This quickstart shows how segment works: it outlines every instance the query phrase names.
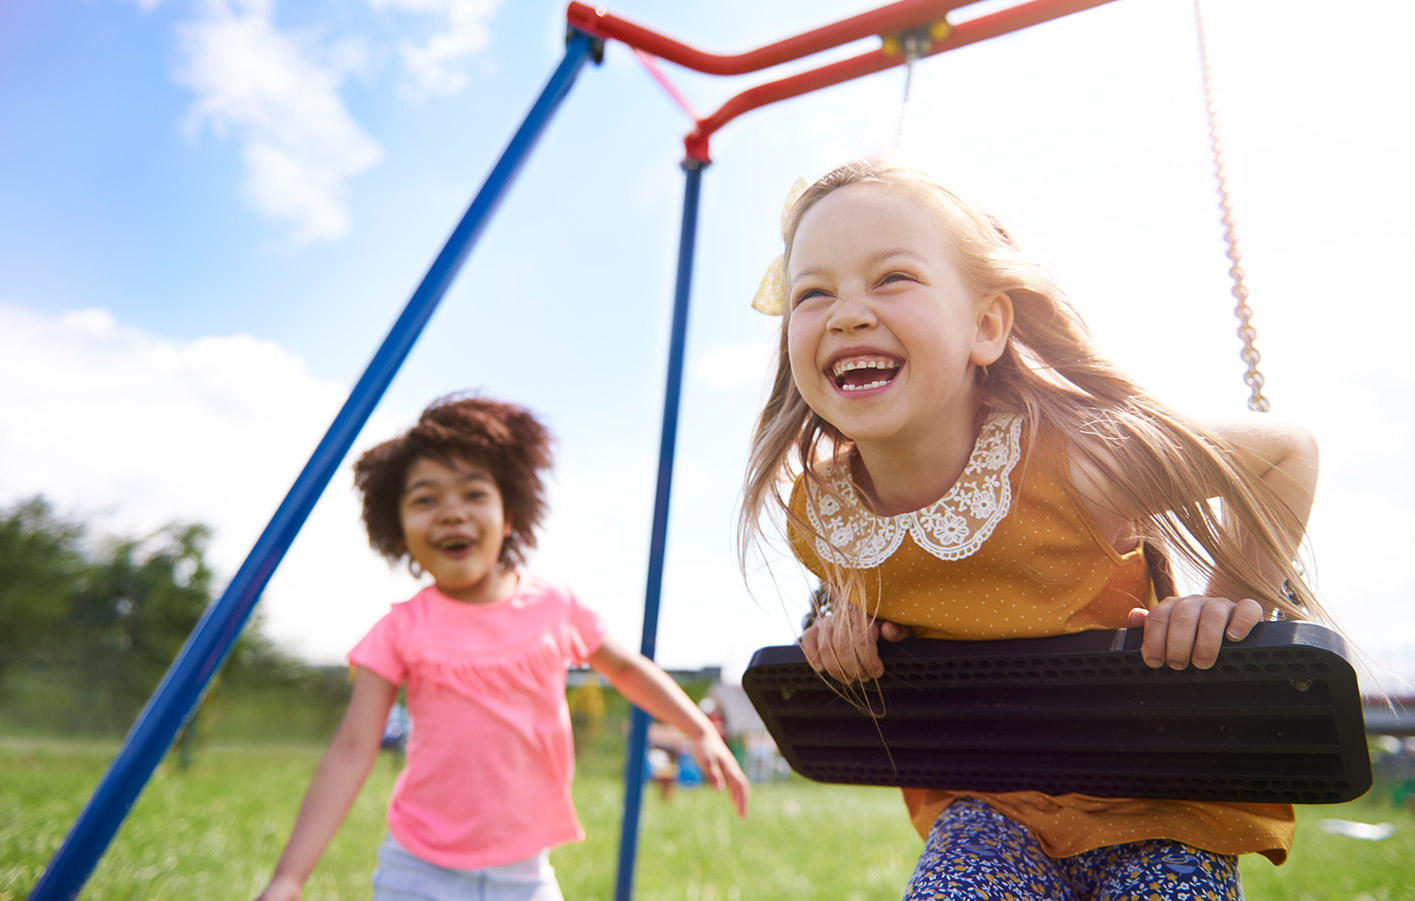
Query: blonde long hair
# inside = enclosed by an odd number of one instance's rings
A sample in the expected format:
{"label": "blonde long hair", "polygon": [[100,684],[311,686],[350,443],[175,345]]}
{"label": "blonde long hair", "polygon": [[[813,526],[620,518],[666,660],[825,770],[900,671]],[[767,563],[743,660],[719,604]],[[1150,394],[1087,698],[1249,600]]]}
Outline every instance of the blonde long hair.
{"label": "blonde long hair", "polygon": [[[1202,578],[1222,574],[1224,587],[1235,598],[1251,598],[1289,618],[1329,620],[1298,566],[1288,536],[1303,534],[1302,524],[1266,484],[1245,469],[1234,449],[1193,421],[1168,408],[1098,353],[1084,322],[1043,267],[1023,255],[997,220],[978,204],[952,193],[923,173],[875,158],[843,165],[809,186],[787,216],[785,260],[789,260],[794,237],[804,214],[826,195],[848,185],[871,181],[906,193],[939,215],[952,239],[963,278],[976,297],[1007,293],[1014,307],[1014,324],[1006,348],[978,385],[984,409],[1023,414],[1028,448],[1037,449],[1040,430],[1067,436],[1070,451],[1105,475],[1133,509],[1159,511],[1140,524],[1148,547],[1165,548]],[[811,524],[791,512],[784,493],[799,474],[820,491],[829,492],[820,471],[850,454],[851,442],[809,408],[793,382],[788,355],[789,302],[782,321],[776,374],[754,431],[739,522],[739,550],[743,564],[762,533],[763,516],[811,536]],[[861,598],[859,575],[832,571],[826,581],[834,596]],[[1275,581],[1257,563],[1267,558],[1282,577]],[[1160,593],[1167,569],[1152,557]]]}

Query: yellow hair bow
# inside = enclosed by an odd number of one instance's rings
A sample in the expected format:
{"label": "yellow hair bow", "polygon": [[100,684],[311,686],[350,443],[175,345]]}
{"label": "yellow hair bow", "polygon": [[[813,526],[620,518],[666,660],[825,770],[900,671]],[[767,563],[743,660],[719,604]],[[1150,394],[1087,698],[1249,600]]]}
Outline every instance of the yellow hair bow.
{"label": "yellow hair bow", "polygon": [[[786,309],[785,261],[784,254],[777,256],[768,267],[760,283],[752,302],[752,307],[762,313],[769,315],[783,315]],[[791,187],[781,214],[781,227],[783,243],[787,238],[788,217],[791,210],[810,184],[805,178],[798,178]]]}

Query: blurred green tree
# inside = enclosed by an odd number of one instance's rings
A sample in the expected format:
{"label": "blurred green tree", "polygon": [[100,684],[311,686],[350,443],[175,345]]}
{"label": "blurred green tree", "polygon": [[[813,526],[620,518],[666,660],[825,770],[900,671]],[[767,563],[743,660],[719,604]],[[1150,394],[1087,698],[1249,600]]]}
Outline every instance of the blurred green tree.
{"label": "blurred green tree", "polygon": [[87,587],[88,565],[81,548],[84,527],[59,517],[42,497],[34,497],[0,513],[0,698],[4,695],[5,679],[17,667],[54,658],[65,639],[60,627],[69,620],[73,598]]}
{"label": "blurred green tree", "polygon": [[105,731],[130,724],[156,686],[211,601],[212,574],[203,557],[211,532],[204,525],[173,523],[146,537],[111,539],[91,562],[87,585],[74,596],[69,622],[66,663],[75,675],[80,709],[88,710],[94,725]]}
{"label": "blurred green tree", "polygon": [[[172,523],[144,537],[90,538],[90,527],[56,512],[44,498],[36,497],[0,510],[0,727],[52,733],[121,734],[128,730],[210,604],[219,585],[205,558],[212,532],[202,524]],[[178,743],[183,759],[188,759],[198,729],[227,737],[323,741],[333,732],[349,694],[349,671],[343,666],[313,666],[281,651],[260,629],[257,609]]]}

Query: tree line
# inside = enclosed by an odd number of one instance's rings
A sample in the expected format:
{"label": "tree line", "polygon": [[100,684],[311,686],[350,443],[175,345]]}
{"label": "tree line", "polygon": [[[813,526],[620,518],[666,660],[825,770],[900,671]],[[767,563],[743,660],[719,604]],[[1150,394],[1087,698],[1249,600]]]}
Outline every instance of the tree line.
{"label": "tree line", "polygon": [[[204,558],[212,531],[200,523],[173,522],[147,535],[95,536],[84,523],[60,514],[40,495],[0,511],[0,733],[121,734],[127,731],[213,598],[215,577]],[[205,698],[187,738],[207,730],[225,737],[327,738],[348,691],[347,674],[340,668],[314,668],[281,652],[258,630],[258,609]]]}

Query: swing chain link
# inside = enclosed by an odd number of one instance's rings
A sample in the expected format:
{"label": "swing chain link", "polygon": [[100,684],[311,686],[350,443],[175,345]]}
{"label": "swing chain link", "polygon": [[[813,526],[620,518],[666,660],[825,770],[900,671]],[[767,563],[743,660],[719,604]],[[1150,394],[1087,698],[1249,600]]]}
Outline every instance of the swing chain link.
{"label": "swing chain link", "polygon": [[936,42],[947,40],[953,33],[952,25],[944,17],[933,22],[895,35],[884,36],[882,49],[886,55],[899,55],[903,57],[905,69],[905,82],[899,123],[896,129],[897,133],[902,133],[904,119],[910,96],[914,62],[928,55]]}
{"label": "swing chain link", "polygon": [[1227,249],[1226,255],[1231,263],[1228,273],[1233,282],[1232,295],[1236,302],[1234,313],[1240,323],[1236,333],[1242,342],[1241,360],[1247,365],[1243,380],[1250,390],[1248,408],[1255,412],[1269,412],[1270,404],[1262,392],[1266,380],[1257,367],[1262,357],[1255,345],[1257,331],[1251,323],[1253,312],[1248,302],[1250,293],[1244,283],[1244,275],[1227,176],[1205,29],[1200,0],[1194,0],[1194,6],[1204,93],[1210,132],[1212,151]]}
{"label": "swing chain link", "polygon": [[829,590],[824,585],[820,585],[812,592],[810,609],[801,619],[801,628],[803,632],[817,622],[833,613],[833,606]]}
{"label": "swing chain link", "polygon": [[931,46],[931,42],[927,28],[907,32],[902,35],[900,41],[902,53],[905,63],[905,82],[901,104],[900,121],[898,130],[902,133],[904,120],[909,102],[915,62],[923,57]]}

